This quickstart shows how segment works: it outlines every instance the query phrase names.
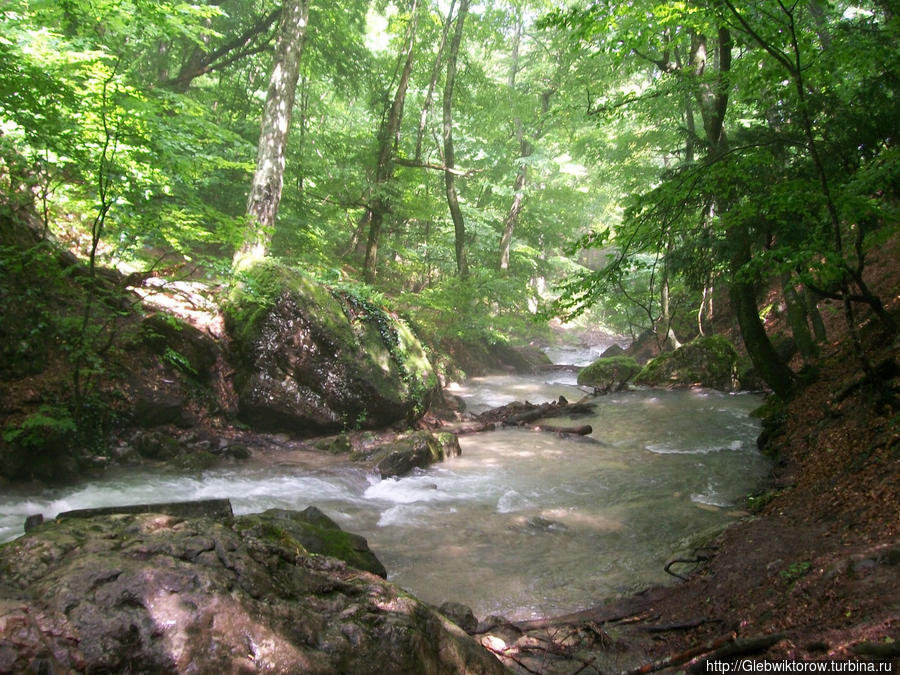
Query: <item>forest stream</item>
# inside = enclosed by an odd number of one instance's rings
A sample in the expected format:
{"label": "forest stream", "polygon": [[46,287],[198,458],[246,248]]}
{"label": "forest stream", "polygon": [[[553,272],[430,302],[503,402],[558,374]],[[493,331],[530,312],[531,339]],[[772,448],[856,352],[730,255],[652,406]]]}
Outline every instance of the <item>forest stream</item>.
{"label": "forest stream", "polygon": [[[220,468],[189,476],[127,468],[79,486],[38,491],[8,490],[0,499],[0,541],[17,537],[28,514],[41,512],[47,518],[69,509],[137,503],[228,497],[239,515],[275,507],[296,509],[315,504],[348,531],[362,534],[389,571],[389,579],[430,604],[451,600],[468,604],[478,617],[498,613],[516,621],[578,610],[610,597],[671,579],[663,570],[667,562],[690,546],[692,537],[716,530],[741,514],[742,497],[763,482],[770,465],[755,447],[760,425],[748,414],[761,403],[757,396],[704,390],[673,391],[645,390],[618,393],[599,398],[594,415],[577,420],[595,429],[588,439],[512,429],[461,436],[462,455],[403,478],[382,480],[353,464],[278,464]],[[574,401],[585,394],[575,386],[575,373],[564,370],[535,376],[499,375],[473,379],[452,389],[476,412],[517,400],[548,401],[563,395]],[[569,352],[550,355],[572,361],[591,357]]]}

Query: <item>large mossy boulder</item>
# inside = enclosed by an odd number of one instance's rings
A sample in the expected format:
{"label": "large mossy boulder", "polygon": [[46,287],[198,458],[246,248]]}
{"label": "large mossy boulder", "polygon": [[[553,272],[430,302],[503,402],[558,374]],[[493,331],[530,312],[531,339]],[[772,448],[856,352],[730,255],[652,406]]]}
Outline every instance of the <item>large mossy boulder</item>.
{"label": "large mossy boulder", "polygon": [[723,336],[708,336],[695,339],[672,352],[664,353],[651,360],[635,378],[634,383],[651,386],[682,387],[699,386],[728,391],[736,389],[738,385],[738,354],[733,345]]}
{"label": "large mossy boulder", "polygon": [[42,524],[0,550],[0,672],[197,673],[277,672],[282,673],[504,673],[498,661],[459,628],[427,606],[378,576],[353,568],[337,558],[310,553],[303,540],[309,535],[296,517],[277,512],[229,519],[188,518],[152,513],[108,515],[60,520]]}
{"label": "large mossy boulder", "polygon": [[401,421],[411,422],[424,414],[437,391],[438,380],[422,346],[404,321],[371,302],[346,292],[334,291],[314,282],[299,271],[264,260],[246,269],[225,310],[226,326],[237,351],[237,368],[234,378],[238,399],[238,417],[257,428],[311,434],[350,428],[379,428]]}
{"label": "large mossy boulder", "polygon": [[627,356],[610,356],[599,358],[579,372],[577,380],[578,385],[595,387],[594,389],[604,393],[621,389],[637,374],[641,371],[641,367],[633,357]]}

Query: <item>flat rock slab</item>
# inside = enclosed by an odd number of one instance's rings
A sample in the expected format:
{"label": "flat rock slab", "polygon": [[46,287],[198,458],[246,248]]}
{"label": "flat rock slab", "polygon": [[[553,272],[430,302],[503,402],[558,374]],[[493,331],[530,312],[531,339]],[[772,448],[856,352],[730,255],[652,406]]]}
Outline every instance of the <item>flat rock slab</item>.
{"label": "flat rock slab", "polygon": [[229,499],[209,499],[178,502],[168,502],[79,509],[63,512],[57,515],[57,519],[78,518],[89,518],[102,515],[154,513],[186,518],[194,518],[203,517],[217,519],[234,517],[234,513]]}

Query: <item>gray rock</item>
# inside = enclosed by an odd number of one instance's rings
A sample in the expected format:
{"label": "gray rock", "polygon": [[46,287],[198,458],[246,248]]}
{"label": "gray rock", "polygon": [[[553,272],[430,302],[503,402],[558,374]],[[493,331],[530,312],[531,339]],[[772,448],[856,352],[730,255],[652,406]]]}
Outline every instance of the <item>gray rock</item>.
{"label": "gray rock", "polygon": [[446,601],[439,608],[440,613],[452,621],[470,635],[475,633],[478,629],[479,623],[470,607],[461,603],[450,601]]}
{"label": "gray rock", "polygon": [[734,390],[738,385],[737,371],[738,355],[733,345],[723,336],[709,336],[695,339],[672,352],[664,353],[650,361],[634,379],[634,383],[653,386],[689,387],[694,385],[713,388],[725,391]]}
{"label": "gray rock", "polygon": [[383,579],[328,556],[312,554],[292,533],[291,518],[281,513],[234,519],[182,518],[160,514],[125,514],[66,519],[49,523],[0,548],[0,670],[7,672],[150,672],[413,673],[504,673],[496,659],[450,621]]}
{"label": "gray rock", "polygon": [[458,456],[461,452],[456,434],[442,433],[433,434],[427,431],[415,431],[395,438],[369,446],[363,451],[354,454],[354,459],[372,462],[382,478],[397,477],[406,475],[416,468],[424,468],[449,456]]}
{"label": "gray rock", "polygon": [[579,372],[577,379],[578,384],[584,386],[592,386],[597,391],[605,393],[622,389],[632,378],[640,372],[641,367],[631,356],[603,356]]}
{"label": "gray rock", "polygon": [[138,426],[149,428],[171,424],[175,424],[179,426],[189,426],[191,422],[190,417],[185,413],[186,401],[180,391],[157,391],[147,388],[142,388],[138,393],[135,400],[132,414],[135,422]]}

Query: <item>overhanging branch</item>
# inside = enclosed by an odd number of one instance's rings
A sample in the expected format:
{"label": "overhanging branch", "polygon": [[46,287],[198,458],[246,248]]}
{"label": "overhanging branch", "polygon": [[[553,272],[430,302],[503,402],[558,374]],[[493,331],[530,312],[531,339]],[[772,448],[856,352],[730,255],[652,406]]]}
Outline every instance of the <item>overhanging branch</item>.
{"label": "overhanging branch", "polygon": [[398,157],[394,157],[394,163],[403,166],[415,168],[421,168],[440,171],[461,177],[470,177],[483,171],[479,169],[459,169],[437,164],[418,162]]}

